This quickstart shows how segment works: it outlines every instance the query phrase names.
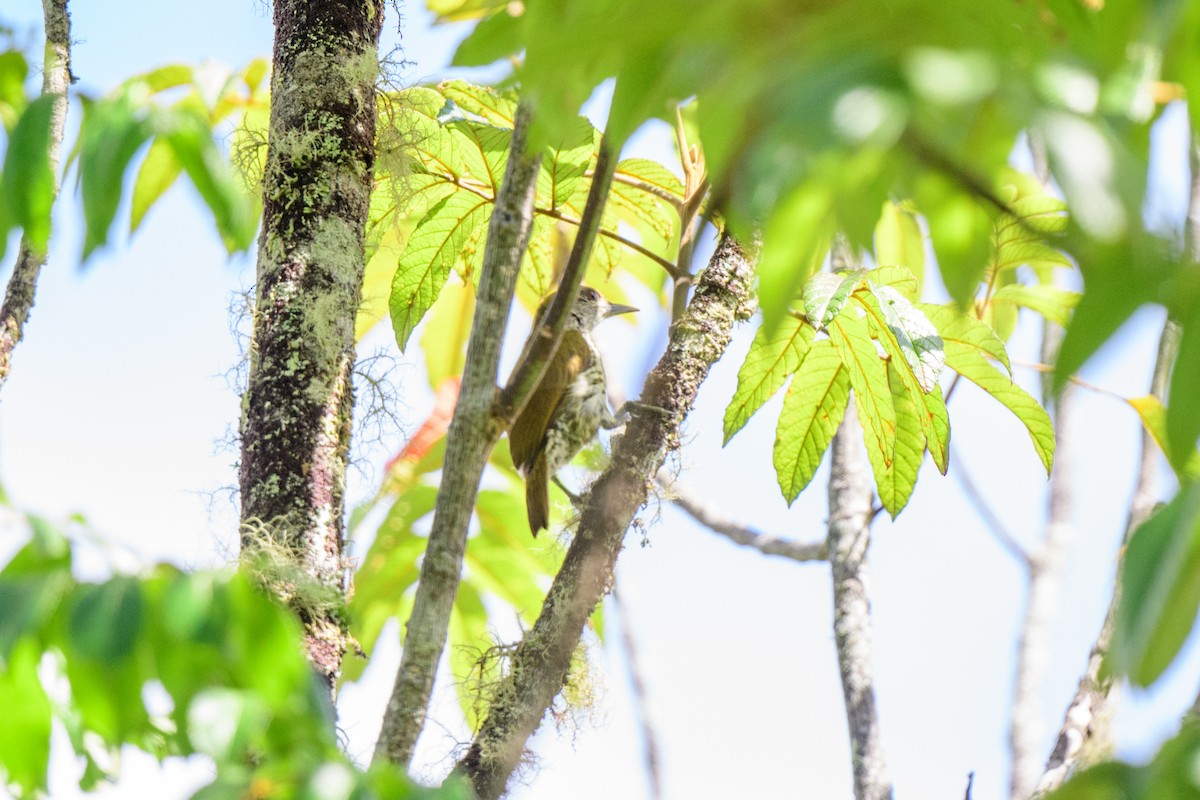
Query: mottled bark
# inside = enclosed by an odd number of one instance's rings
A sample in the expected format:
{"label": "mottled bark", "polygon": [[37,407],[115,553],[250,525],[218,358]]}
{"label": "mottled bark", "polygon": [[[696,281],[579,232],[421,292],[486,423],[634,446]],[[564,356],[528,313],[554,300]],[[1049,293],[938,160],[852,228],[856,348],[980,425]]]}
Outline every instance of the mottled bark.
{"label": "mottled bark", "polygon": [[679,447],[679,427],[686,416],[709,369],[725,350],[735,321],[751,315],[752,265],[734,240],[726,234],[699,280],[693,297],[683,317],[673,325],[666,352],[647,379],[641,401],[613,449],[612,460],[586,498],[580,524],[536,622],[512,655],[508,672],[496,688],[485,721],[458,769],[470,778],[480,799],[487,800],[501,796],[531,735],[535,732],[555,695],[562,689],[586,620],[612,584],[614,567],[625,533],[647,498],[648,489],[669,452]]}
{"label": "mottled bark", "polygon": [[[42,94],[56,97],[50,115],[49,161],[55,178],[54,195],[58,195],[58,174],[68,101],[67,89],[72,79],[70,68],[70,20],[66,0],[43,0],[45,35]],[[0,389],[10,375],[13,350],[21,340],[34,303],[37,281],[47,258],[47,252],[34,250],[24,235],[21,240],[16,261],[0,309]]]}
{"label": "mottled bark", "polygon": [[274,5],[275,40],[273,56],[271,115],[263,187],[263,219],[258,255],[254,324],[248,387],[243,400],[241,472],[242,562],[298,614],[305,628],[307,654],[332,691],[335,687],[348,639],[340,610],[344,592],[343,533],[344,496],[353,400],[350,376],[354,359],[354,318],[360,301],[364,262],[364,234],[373,179],[377,50],[383,15],[383,0],[278,0]]}
{"label": "mottled bark", "polygon": [[831,445],[831,472],[829,486],[828,554],[831,566],[833,590],[834,633],[850,739],[855,800],[889,800],[893,796],[891,782],[887,774],[875,699],[871,646],[867,559],[872,517],[872,491],[867,471],[866,456],[862,449],[862,431],[851,404]]}
{"label": "mottled bark", "polygon": [[421,568],[412,614],[408,621],[402,657],[375,750],[375,759],[408,765],[424,722],[438,664],[447,639],[449,621],[460,578],[470,519],[487,457],[504,429],[492,415],[503,335],[531,225],[539,159],[524,147],[531,110],[521,103],[514,121],[512,152],[489,225],[477,301],[459,398],[447,435],[447,447],[432,529]]}

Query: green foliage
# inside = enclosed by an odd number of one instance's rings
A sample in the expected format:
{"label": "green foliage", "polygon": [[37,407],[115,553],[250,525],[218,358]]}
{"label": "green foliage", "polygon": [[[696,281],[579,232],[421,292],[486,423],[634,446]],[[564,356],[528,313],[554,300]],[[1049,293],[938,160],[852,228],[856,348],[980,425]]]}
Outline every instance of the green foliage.
{"label": "green foliage", "polygon": [[1074,775],[1060,788],[1046,795],[1046,800],[1184,800],[1195,797],[1200,793],[1200,780],[1195,769],[1196,760],[1200,753],[1200,730],[1194,721],[1187,721],[1177,735],[1165,743],[1149,764],[1137,766],[1119,762],[1105,762],[1086,768]]}
{"label": "green foliage", "polygon": [[[253,241],[257,225],[256,200],[252,200],[217,145],[218,125],[251,108],[264,105],[263,62],[255,62],[229,78],[212,101],[206,101],[198,75],[187,65],[170,65],[130,79],[103,99],[85,99],[77,151],[80,183],[86,227],[83,258],[106,243],[121,200],[126,171],[146,143],[151,144],[141,164],[132,191],[131,231],[136,231],[152,206],[182,173],[186,173],[212,215],[218,233],[230,253],[247,249]],[[184,95],[169,105],[163,102],[167,93]]]}
{"label": "green foliage", "polygon": [[[404,349],[415,327],[435,305],[452,271],[469,284],[477,283],[489,219],[506,164],[516,99],[512,95],[453,80],[435,87],[415,87],[390,97],[381,125],[412,143],[412,163],[383,177],[396,183],[396,192],[405,202],[373,205],[371,225],[381,243],[390,231],[401,230],[401,243],[389,252],[399,253],[391,278],[389,309],[398,344]],[[609,282],[618,268],[658,293],[667,275],[654,259],[669,263],[678,242],[683,188],[678,179],[662,166],[642,159],[628,159],[617,164],[614,185],[590,268],[589,282],[605,286],[604,291],[615,302],[624,298],[618,284]],[[535,217],[528,251],[518,287],[518,298],[531,310],[553,286],[564,228],[573,236],[588,192],[599,134],[587,120],[577,117],[544,149],[536,184]]]}
{"label": "green foliage", "polygon": [[[524,486],[511,462],[506,440],[502,440],[489,458],[489,479],[503,488],[482,489],[476,500],[474,529],[465,554],[465,570],[452,613],[448,639],[449,666],[454,674],[464,715],[472,728],[478,723],[482,699],[500,667],[492,628],[500,608],[530,625],[540,609],[550,580],[560,566],[561,552],[553,543],[541,546],[530,537],[525,509]],[[355,528],[372,509],[389,504],[355,579],[355,593],[349,605],[351,631],[366,650],[373,649],[389,620],[406,621],[426,544],[426,532],[437,496],[436,473],[441,469],[444,452],[444,426],[427,422],[431,437],[419,432],[390,466],[390,475],[379,495],[352,515]],[[360,660],[346,661],[343,678],[354,681],[366,665]],[[561,505],[562,492],[556,488],[551,491]]]}
{"label": "green foliage", "polygon": [[[116,750],[129,743],[160,757],[201,753],[214,760],[216,778],[197,797],[243,796],[269,785],[271,797],[322,796],[330,771],[340,772],[357,797],[433,797],[413,789],[392,767],[361,772],[339,751],[327,693],[304,659],[299,627],[291,613],[273,604],[239,574],[206,572],[187,574],[164,564],[141,576],[118,575],[97,584],[74,579],[70,543],[54,526],[30,516],[30,540],[0,572],[0,599],[6,611],[0,629],[0,696],[8,722],[0,732],[0,774],[22,796],[45,791],[52,720],[56,718],[65,726],[77,755],[87,763],[81,786],[86,790],[108,775],[100,764],[115,763]],[[163,716],[149,714],[142,695],[149,685],[159,685],[170,699],[170,709]],[[467,798],[461,786],[450,786],[437,797]],[[50,702],[43,681],[62,686]]]}
{"label": "green foliage", "polygon": [[7,152],[5,153],[2,184],[4,214],[12,224],[23,228],[29,246],[36,252],[44,253],[49,240],[51,209],[56,188],[55,179],[49,157],[50,141],[50,122],[54,104],[59,100],[52,96],[41,96],[28,105],[10,133]]}
{"label": "green foliage", "polygon": [[1178,495],[1139,527],[1132,536],[1125,552],[1121,574],[1121,594],[1116,617],[1114,641],[1111,652],[1112,666],[1138,686],[1149,686],[1160,676],[1177,654],[1194,625],[1200,601],[1200,485],[1192,484],[1183,486]]}

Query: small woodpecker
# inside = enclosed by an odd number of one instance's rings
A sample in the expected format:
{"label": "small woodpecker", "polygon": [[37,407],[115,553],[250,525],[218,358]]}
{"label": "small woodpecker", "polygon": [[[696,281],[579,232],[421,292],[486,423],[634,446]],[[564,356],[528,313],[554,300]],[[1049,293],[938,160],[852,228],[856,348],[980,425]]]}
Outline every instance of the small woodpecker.
{"label": "small woodpecker", "polygon": [[[513,461],[526,480],[527,516],[534,537],[549,524],[548,481],[595,437],[600,426],[614,427],[618,424],[608,406],[605,372],[591,334],[594,327],[605,318],[638,310],[633,307],[608,303],[595,289],[583,286],[568,315],[561,342],[536,389],[514,423],[509,434]],[[535,324],[544,314],[554,296],[542,302],[535,317]]]}

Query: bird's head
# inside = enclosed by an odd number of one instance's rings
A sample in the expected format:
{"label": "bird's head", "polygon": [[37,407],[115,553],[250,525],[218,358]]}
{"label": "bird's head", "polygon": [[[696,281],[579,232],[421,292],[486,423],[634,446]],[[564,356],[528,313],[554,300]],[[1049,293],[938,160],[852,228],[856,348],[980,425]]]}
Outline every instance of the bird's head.
{"label": "bird's head", "polygon": [[596,289],[584,285],[580,290],[570,312],[569,327],[575,327],[581,330],[591,330],[602,320],[612,316],[637,311],[634,307],[626,305],[609,303]]}

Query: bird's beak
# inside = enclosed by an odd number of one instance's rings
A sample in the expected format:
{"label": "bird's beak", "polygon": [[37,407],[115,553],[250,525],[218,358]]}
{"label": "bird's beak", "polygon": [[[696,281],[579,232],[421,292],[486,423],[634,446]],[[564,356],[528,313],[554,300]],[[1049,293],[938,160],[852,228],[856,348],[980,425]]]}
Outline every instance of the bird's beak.
{"label": "bird's beak", "polygon": [[609,304],[603,315],[604,318],[639,311],[638,308],[626,305],[618,304]]}

